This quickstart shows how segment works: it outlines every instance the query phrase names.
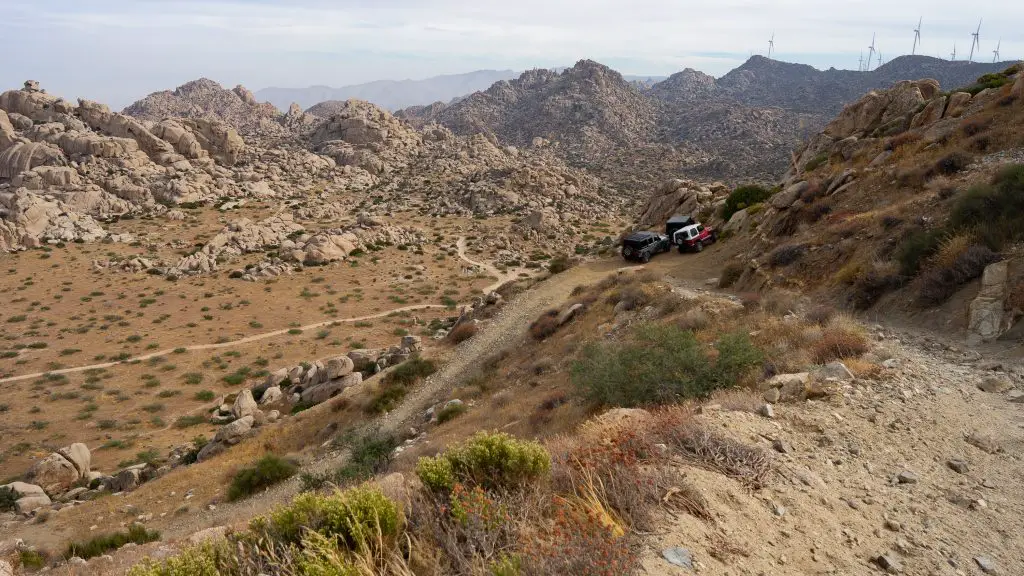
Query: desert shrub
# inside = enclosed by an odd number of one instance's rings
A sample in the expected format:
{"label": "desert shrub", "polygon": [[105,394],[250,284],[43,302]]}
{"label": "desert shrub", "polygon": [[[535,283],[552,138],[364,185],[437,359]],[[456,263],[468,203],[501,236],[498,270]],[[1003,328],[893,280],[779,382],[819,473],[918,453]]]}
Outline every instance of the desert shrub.
{"label": "desert shrub", "polygon": [[804,315],[804,317],[808,322],[822,326],[827,325],[834,316],[836,312],[834,308],[828,305],[823,304],[812,307]]}
{"label": "desert shrub", "polygon": [[30,570],[38,570],[44,568],[47,563],[47,556],[37,550],[27,549],[20,549],[18,555],[18,560],[23,567]]}
{"label": "desert shrub", "polygon": [[1001,250],[1006,243],[1024,239],[1024,165],[1013,165],[998,172],[990,184],[977,185],[969,189],[958,198],[950,214],[950,226],[955,230],[972,229],[976,231],[980,240],[992,250]]}
{"label": "desert shrub", "polygon": [[467,408],[464,403],[456,403],[443,407],[437,414],[437,420],[438,424],[442,424],[454,419],[466,412]]}
{"label": "desert shrub", "polygon": [[822,152],[807,162],[804,168],[804,172],[811,172],[815,170],[829,161],[829,156],[827,152]]}
{"label": "desert shrub", "polygon": [[436,492],[450,491],[457,483],[481,487],[488,490],[520,487],[537,480],[548,474],[551,466],[550,456],[543,446],[535,442],[517,439],[505,433],[492,433],[480,431],[463,443],[449,448],[438,456],[422,458],[417,462],[416,473],[425,486]]}
{"label": "desert shrub", "polygon": [[600,513],[589,510],[583,506],[571,506],[565,501],[558,501],[555,508],[553,525],[542,527],[539,536],[528,543],[523,558],[528,574],[569,574],[591,576],[615,576],[636,573],[636,550],[632,547],[628,538],[619,534],[604,521]]}
{"label": "desert shrub", "polygon": [[394,450],[399,444],[398,439],[390,434],[382,434],[378,432],[373,432],[355,438],[349,446],[351,453],[345,465],[333,471],[323,474],[313,474],[303,473],[301,479],[303,491],[318,490],[330,484],[337,486],[342,486],[355,482],[363,481],[386,471],[390,465],[393,458]]}
{"label": "desert shrub", "polygon": [[409,388],[435,372],[436,366],[433,361],[423,359],[418,357],[414,357],[399,365],[386,374],[366,409],[372,413],[383,413],[394,409],[405,397]]}
{"label": "desert shrub", "polygon": [[982,275],[986,266],[999,260],[1000,256],[985,246],[973,245],[959,253],[952,262],[944,266],[938,266],[929,270],[922,275],[917,301],[919,305],[926,307],[938,305],[945,301],[956,292],[960,286]]}
{"label": "desert shrub", "polygon": [[693,463],[715,470],[744,482],[752,487],[757,488],[764,486],[770,477],[772,470],[771,461],[767,454],[759,448],[744,444],[713,432],[695,422],[684,413],[673,408],[655,413],[651,428],[658,440],[671,448],[676,454]]}
{"label": "desert shrub", "polygon": [[558,327],[557,317],[559,313],[558,310],[549,310],[532,322],[529,328],[530,335],[536,340],[544,340],[552,335],[557,331]]}
{"label": "desert shrub", "polygon": [[630,284],[613,291],[609,294],[608,301],[614,304],[617,308],[628,311],[635,310],[648,304],[652,298],[652,294],[642,286],[635,284]]}
{"label": "desert shrub", "polygon": [[721,270],[718,286],[720,288],[728,288],[734,285],[740,278],[745,270],[744,264],[737,262],[730,262]]}
{"label": "desert shrub", "polygon": [[253,532],[265,535],[275,540],[290,544],[300,544],[307,531],[315,532],[335,542],[340,546],[353,551],[373,550],[394,543],[403,525],[402,515],[397,504],[388,498],[375,486],[365,484],[329,495],[307,492],[296,496],[290,504],[277,508],[265,516],[255,519],[250,525]]}
{"label": "desert shrub", "polygon": [[467,340],[476,334],[478,331],[477,325],[471,322],[467,322],[457,326],[448,334],[447,339],[454,343],[458,344]]}
{"label": "desert shrub", "polygon": [[292,461],[270,454],[260,459],[251,467],[245,468],[236,473],[233,479],[228,492],[228,499],[234,501],[247,497],[294,476],[299,467]]}
{"label": "desert shrub", "polygon": [[970,165],[973,160],[972,156],[963,152],[955,151],[945,156],[936,162],[934,168],[934,172],[938,174],[947,175],[955,174],[964,170]]}
{"label": "desert shrub", "polygon": [[769,256],[768,261],[769,265],[773,267],[778,267],[787,266],[801,259],[807,250],[806,245],[786,245],[775,249]]}
{"label": "desert shrub", "polygon": [[1010,81],[1008,77],[1002,74],[996,73],[988,73],[978,78],[975,83],[963,88],[958,89],[957,91],[967,92],[974,96],[986,89],[994,89],[999,88],[1005,85]]}
{"label": "desert shrub", "polygon": [[943,231],[939,230],[931,230],[919,229],[912,232],[904,239],[899,248],[897,257],[901,274],[905,276],[912,276],[916,274],[925,260],[936,252],[942,243]]}
{"label": "desert shrub", "polygon": [[980,118],[975,116],[965,119],[961,122],[960,129],[963,134],[968,137],[972,137],[987,131],[992,125],[992,118]]}
{"label": "desert shrub", "polygon": [[558,256],[549,261],[548,268],[549,272],[553,274],[558,274],[567,270],[573,265],[572,261],[566,256]]}
{"label": "desert shrub", "polygon": [[15,510],[15,504],[18,499],[18,495],[13,489],[5,487],[0,487],[0,513]]}
{"label": "desert shrub", "polygon": [[959,257],[975,243],[974,233],[970,232],[963,232],[947,237],[941,241],[939,247],[931,261],[932,265],[939,268],[947,268],[953,266]]}
{"label": "desert shrub", "polygon": [[734,213],[742,209],[765,201],[771,196],[772,191],[758,185],[747,185],[736,188],[727,198],[722,210],[721,215],[724,220],[728,221]]}
{"label": "desert shrub", "polygon": [[102,555],[110,551],[115,550],[129,543],[142,544],[159,540],[160,532],[148,530],[140,524],[132,524],[128,530],[114,533],[97,536],[87,541],[69,544],[66,553],[67,557],[78,557],[87,559]]}
{"label": "desert shrub", "polygon": [[148,559],[141,564],[135,566],[128,572],[128,576],[220,576],[229,572],[221,571],[224,566],[223,558],[231,553],[230,549],[225,550],[219,547],[209,543],[187,549],[175,555],[158,562]]}
{"label": "desert shrub", "polygon": [[905,146],[917,143],[922,139],[921,133],[908,131],[889,138],[886,143],[886,149],[893,151]]}
{"label": "desert shrub", "polygon": [[847,327],[839,326],[830,326],[823,330],[821,337],[812,345],[811,350],[812,360],[817,364],[825,364],[832,361],[847,358],[857,357],[867,352],[869,348],[867,338],[860,332]]}
{"label": "desert shrub", "polygon": [[585,346],[581,358],[572,364],[571,378],[578,391],[590,401],[600,405],[629,406],[675,402],[688,398],[703,398],[716,389],[735,385],[745,371],[761,361],[762,355],[745,333],[725,334],[717,343],[718,357],[713,361],[699,344],[693,333],[678,326],[668,325],[641,324],[635,330],[631,341],[616,343],[593,343]]}
{"label": "desert shrub", "polygon": [[775,289],[764,294],[761,300],[761,308],[766,312],[776,315],[784,315],[793,312],[799,308],[799,297],[796,293],[780,289]]}
{"label": "desert shrub", "polygon": [[688,311],[679,318],[677,324],[681,329],[691,331],[697,331],[706,328],[710,323],[710,319],[705,311],[699,308],[696,308]]}
{"label": "desert shrub", "polygon": [[436,366],[434,362],[430,360],[415,357],[397,366],[385,376],[384,381],[387,384],[398,384],[407,386],[412,385],[436,372]]}

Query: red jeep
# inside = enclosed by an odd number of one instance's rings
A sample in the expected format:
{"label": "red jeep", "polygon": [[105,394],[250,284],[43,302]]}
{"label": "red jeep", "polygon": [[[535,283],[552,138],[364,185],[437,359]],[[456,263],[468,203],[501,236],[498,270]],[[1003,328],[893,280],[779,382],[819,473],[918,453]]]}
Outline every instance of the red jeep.
{"label": "red jeep", "polygon": [[679,229],[674,232],[672,238],[673,244],[677,245],[680,253],[691,251],[699,252],[703,250],[704,246],[708,244],[712,244],[717,241],[717,237],[716,233],[712,227],[706,227],[699,223],[695,223]]}

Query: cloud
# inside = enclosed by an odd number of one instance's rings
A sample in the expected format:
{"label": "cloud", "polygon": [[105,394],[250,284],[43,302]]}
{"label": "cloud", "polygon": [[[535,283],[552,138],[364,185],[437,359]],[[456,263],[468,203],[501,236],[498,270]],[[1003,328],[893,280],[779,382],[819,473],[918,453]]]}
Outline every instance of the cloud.
{"label": "cloud", "polygon": [[990,60],[998,37],[1004,58],[1024,56],[1024,38],[1018,23],[1024,20],[1024,3],[984,0],[966,4],[949,0],[894,2],[883,0],[855,0],[822,7],[819,1],[803,0],[756,2],[749,0],[558,0],[337,0],[95,0],[87,3],[74,0],[6,0],[0,31],[9,46],[22,46],[0,70],[1,86],[15,86],[28,77],[39,79],[55,93],[93,97],[120,106],[153,91],[205,75],[227,84],[303,86],[313,84],[341,85],[385,78],[421,77],[483,68],[520,69],[571,64],[582,57],[629,66],[625,73],[666,74],[691,66],[719,76],[755,53],[763,53],[774,31],[777,57],[824,67],[852,68],[877,32],[876,44],[886,58],[909,52],[918,16],[925,14],[920,53],[947,56],[956,41],[959,54],[966,55],[977,18],[984,16],[981,53],[976,59]]}

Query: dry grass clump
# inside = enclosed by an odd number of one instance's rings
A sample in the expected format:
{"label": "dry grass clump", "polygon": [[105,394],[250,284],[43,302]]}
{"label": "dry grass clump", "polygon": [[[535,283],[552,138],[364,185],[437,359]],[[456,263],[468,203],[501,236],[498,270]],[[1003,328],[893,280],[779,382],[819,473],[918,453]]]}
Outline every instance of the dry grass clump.
{"label": "dry grass clump", "polygon": [[675,323],[684,330],[695,331],[703,330],[710,325],[711,321],[707,313],[702,308],[694,308],[684,313]]}
{"label": "dry grass clump", "polygon": [[[958,253],[960,246],[952,246],[949,253],[945,257],[951,261],[948,265],[937,264],[934,268],[928,270],[920,277],[920,287],[917,300],[918,304],[925,307],[935,306],[944,302],[958,290],[960,286],[982,275],[986,266],[1000,260],[1001,257],[986,246],[974,244],[969,246]],[[941,250],[936,261],[943,256]]]}
{"label": "dry grass clump", "polygon": [[777,315],[784,315],[795,312],[799,307],[800,298],[798,294],[786,290],[776,289],[770,291],[763,295],[760,301],[762,310],[770,314]]}
{"label": "dry grass clump", "polygon": [[737,479],[756,489],[766,485],[772,475],[772,467],[769,455],[759,448],[743,444],[712,432],[705,427],[698,425],[685,408],[673,407],[654,413],[650,429],[657,431],[658,438],[682,457],[693,464],[713,470]]}
{"label": "dry grass clump", "polygon": [[740,278],[745,270],[745,266],[738,262],[730,262],[721,271],[718,284],[718,288],[728,288],[734,285]]}
{"label": "dry grass clump", "polygon": [[467,322],[457,326],[448,334],[447,339],[454,344],[458,344],[463,342],[474,336],[479,330],[477,325],[471,322]]}
{"label": "dry grass clump", "polygon": [[823,330],[820,339],[811,346],[812,361],[817,364],[825,364],[832,361],[861,356],[869,350],[868,340],[862,329],[856,326],[851,322],[834,322]]}
{"label": "dry grass clump", "polygon": [[824,326],[828,324],[836,314],[835,308],[826,304],[821,304],[808,309],[804,315],[805,320],[813,324]]}
{"label": "dry grass clump", "polygon": [[557,331],[559,325],[557,319],[559,312],[558,310],[553,309],[548,311],[532,322],[528,330],[530,335],[536,340],[541,341],[546,339],[552,335]]}
{"label": "dry grass clump", "polygon": [[947,238],[940,243],[939,248],[932,260],[932,264],[937,267],[943,268],[947,268],[952,266],[956,263],[957,259],[975,243],[975,236],[973,232],[968,231],[958,233]]}

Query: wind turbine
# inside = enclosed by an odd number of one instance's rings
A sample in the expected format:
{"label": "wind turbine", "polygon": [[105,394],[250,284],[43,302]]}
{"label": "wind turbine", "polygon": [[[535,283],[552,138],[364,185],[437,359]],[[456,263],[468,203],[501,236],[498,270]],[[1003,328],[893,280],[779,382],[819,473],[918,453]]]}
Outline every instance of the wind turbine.
{"label": "wind turbine", "polygon": [[993,51],[994,56],[993,63],[994,63],[998,62],[1000,55],[1001,38],[997,44],[997,48]]}
{"label": "wind turbine", "polygon": [[863,71],[864,65],[864,61],[863,52],[861,52],[859,57],[858,68],[858,72]]}
{"label": "wind turbine", "polygon": [[916,55],[916,46],[920,43],[921,37],[920,33],[922,21],[923,21],[923,17],[919,18],[919,22],[918,26],[914,30],[915,35],[914,40],[912,51],[912,55]]}
{"label": "wind turbine", "polygon": [[873,56],[875,52],[875,35],[873,32],[873,37],[871,45],[869,47],[869,52],[866,71],[870,71],[870,67]]}
{"label": "wind turbine", "polygon": [[768,58],[771,59],[772,54],[774,46],[774,37],[775,35],[774,30],[770,40],[769,41],[769,45]]}
{"label": "wind turbine", "polygon": [[954,43],[953,51],[951,55],[951,61],[955,61],[956,59],[956,44]]}
{"label": "wind turbine", "polygon": [[976,46],[980,53],[980,27],[982,22],[983,21],[979,20],[979,24],[975,33],[972,33],[972,42],[970,55],[968,61],[971,62],[973,61],[973,53]]}
{"label": "wind turbine", "polygon": [[880,51],[878,53],[878,59],[877,61],[878,63],[876,67],[876,70],[881,67],[882,63],[882,55]]}

